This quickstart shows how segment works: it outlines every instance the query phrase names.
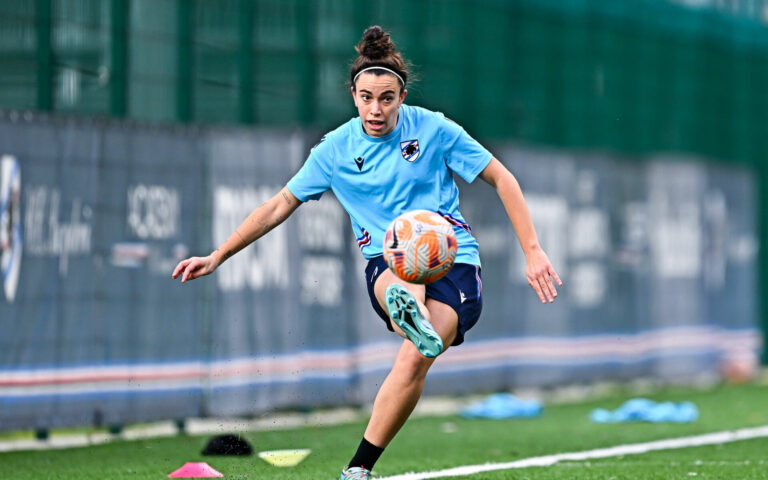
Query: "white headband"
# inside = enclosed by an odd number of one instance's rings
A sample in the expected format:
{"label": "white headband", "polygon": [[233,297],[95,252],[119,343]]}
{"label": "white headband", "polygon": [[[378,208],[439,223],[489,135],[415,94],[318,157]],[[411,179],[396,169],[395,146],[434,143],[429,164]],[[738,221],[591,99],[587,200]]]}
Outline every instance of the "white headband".
{"label": "white headband", "polygon": [[372,66],[362,70],[356,74],[353,80],[353,84],[356,84],[357,78],[364,72],[377,69],[384,70],[396,76],[404,88],[405,83],[402,77],[394,71],[388,68],[381,66]]}

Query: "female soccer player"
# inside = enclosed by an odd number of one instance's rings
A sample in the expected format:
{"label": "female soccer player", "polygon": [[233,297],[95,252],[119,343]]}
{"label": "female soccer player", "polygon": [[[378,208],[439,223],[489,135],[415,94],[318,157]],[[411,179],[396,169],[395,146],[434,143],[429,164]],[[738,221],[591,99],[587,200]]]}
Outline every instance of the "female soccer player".
{"label": "female soccer player", "polygon": [[[406,65],[387,34],[378,26],[368,28],[356,48],[359,55],[350,70],[351,93],[359,115],[323,137],[311,152],[302,168],[279,193],[253,211],[226,241],[207,257],[194,257],[181,261],[173,271],[173,279],[181,275],[182,282],[212,273],[221,263],[287,219],[305,201],[318,198],[330,188],[347,212],[367,263],[366,280],[373,308],[390,329],[405,338],[391,370],[376,395],[372,414],[357,452],[341,474],[341,479],[368,479],[376,461],[410,415],[420,397],[427,372],[439,354],[449,346],[462,344],[466,332],[478,321],[482,306],[480,264],[477,244],[459,210],[458,190],[452,174],[471,182],[478,176],[497,190],[526,256],[526,277],[542,303],[552,302],[557,295],[554,283],[563,285],[539,242],[520,188],[514,176],[496,159],[459,126],[438,113],[404,104],[408,75]],[[459,246],[455,265],[445,278],[428,285],[406,284],[388,269],[382,255],[383,234],[394,217],[416,208],[438,212],[453,224]]]}

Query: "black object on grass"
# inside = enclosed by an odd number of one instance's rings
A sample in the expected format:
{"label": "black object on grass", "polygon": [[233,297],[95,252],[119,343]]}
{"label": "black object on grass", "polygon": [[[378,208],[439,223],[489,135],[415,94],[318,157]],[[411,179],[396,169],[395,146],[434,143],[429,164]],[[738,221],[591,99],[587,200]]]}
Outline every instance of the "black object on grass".
{"label": "black object on grass", "polygon": [[201,453],[204,455],[225,455],[244,456],[251,455],[253,451],[252,447],[247,440],[237,435],[229,434],[212,437]]}

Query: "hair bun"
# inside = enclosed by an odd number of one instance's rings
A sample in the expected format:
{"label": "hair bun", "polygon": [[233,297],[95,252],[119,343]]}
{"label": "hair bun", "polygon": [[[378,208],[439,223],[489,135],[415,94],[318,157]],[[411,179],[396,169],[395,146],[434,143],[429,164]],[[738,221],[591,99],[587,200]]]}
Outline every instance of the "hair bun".
{"label": "hair bun", "polygon": [[368,28],[364,32],[362,40],[357,45],[356,50],[359,54],[373,60],[379,59],[395,53],[395,45],[390,39],[390,35],[384,31],[381,27],[376,25]]}

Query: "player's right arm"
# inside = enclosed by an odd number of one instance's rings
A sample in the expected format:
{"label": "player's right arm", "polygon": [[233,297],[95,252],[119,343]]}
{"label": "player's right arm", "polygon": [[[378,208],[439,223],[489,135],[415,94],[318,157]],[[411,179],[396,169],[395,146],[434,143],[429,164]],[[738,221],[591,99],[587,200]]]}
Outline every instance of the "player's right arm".
{"label": "player's right arm", "polygon": [[319,199],[323,192],[330,188],[333,167],[334,151],[330,141],[326,141],[332,134],[323,137],[311,151],[307,160],[301,168],[281,191],[251,213],[223,244],[206,257],[194,257],[181,261],[173,271],[172,278],[178,278],[180,274],[182,283],[209,274],[230,257],[270,231],[290,216],[302,202],[312,199]]}
{"label": "player's right arm", "polygon": [[172,278],[178,278],[181,274],[181,282],[194,279],[211,273],[230,257],[267,233],[287,219],[302,203],[291,192],[287,187],[283,187],[279,193],[251,212],[247,218],[238,226],[228,239],[209,255],[205,257],[192,257],[179,262],[172,274]]}

